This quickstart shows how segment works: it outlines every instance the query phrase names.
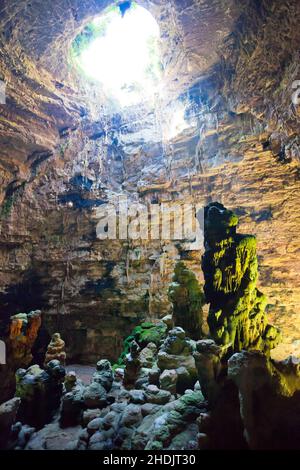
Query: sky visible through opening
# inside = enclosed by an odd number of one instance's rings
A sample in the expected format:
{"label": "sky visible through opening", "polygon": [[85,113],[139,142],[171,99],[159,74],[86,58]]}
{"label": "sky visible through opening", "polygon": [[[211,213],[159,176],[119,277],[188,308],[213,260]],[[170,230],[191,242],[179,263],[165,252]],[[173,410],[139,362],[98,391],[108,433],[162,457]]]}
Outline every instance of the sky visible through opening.
{"label": "sky visible through opening", "polygon": [[77,60],[78,64],[86,76],[101,84],[104,93],[118,102],[123,107],[136,105],[142,102],[153,101],[159,90],[161,68],[159,54],[159,40],[160,34],[158,24],[149,11],[133,3],[123,16],[119,8],[115,6],[102,16],[95,19],[89,26],[89,40],[78,44]]}

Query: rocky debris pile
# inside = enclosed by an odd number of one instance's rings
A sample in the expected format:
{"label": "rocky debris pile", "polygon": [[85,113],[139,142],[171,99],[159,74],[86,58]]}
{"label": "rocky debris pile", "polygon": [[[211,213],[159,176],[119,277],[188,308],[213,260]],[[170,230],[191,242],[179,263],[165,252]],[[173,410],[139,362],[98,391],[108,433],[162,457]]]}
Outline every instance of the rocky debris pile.
{"label": "rocky debris pile", "polygon": [[181,261],[176,264],[172,282],[168,292],[169,298],[173,306],[173,315],[175,324],[183,328],[191,339],[198,340],[203,336],[202,330],[203,320],[203,312],[202,308],[205,302],[204,294],[194,273],[184,265]]}
{"label": "rocky debris pile", "polygon": [[58,360],[64,367],[66,360],[65,343],[62,339],[59,333],[54,333],[48,346],[45,357],[44,365],[47,365],[50,361],[54,360]]}
{"label": "rocky debris pile", "polygon": [[20,313],[11,317],[7,328],[7,332],[5,336],[6,350],[6,364],[1,365],[0,376],[0,384],[1,396],[0,401],[4,401],[14,395],[15,387],[15,371],[21,367],[28,367],[32,361],[32,348],[36,340],[41,324],[41,311],[37,310],[29,313]]}
{"label": "rocky debris pile", "polygon": [[185,390],[193,387],[197,380],[197,373],[194,359],[192,354],[195,348],[195,342],[186,337],[185,331],[180,327],[175,327],[169,331],[165,340],[159,350],[157,356],[157,366],[161,373],[160,378],[159,376],[160,385],[168,389],[174,387],[175,391],[179,393],[184,393]]}
{"label": "rocky debris pile", "polygon": [[173,328],[173,322],[171,317],[167,316],[160,322],[152,324],[143,324],[135,329],[132,335],[125,340],[127,354],[123,355],[114,368],[118,372],[121,360],[124,368],[124,385],[128,388],[135,388],[140,389],[148,385],[156,385],[162,390],[168,391],[172,393],[182,393],[189,388],[193,388],[197,380],[197,374],[195,362],[192,353],[195,349],[196,342],[186,337],[185,331],[180,327]]}
{"label": "rocky debris pile", "polygon": [[[168,318],[134,331],[128,353],[123,357],[124,367],[112,366],[108,360],[100,360],[89,384],[85,385],[71,370],[66,374],[59,361],[53,360],[48,363],[45,370],[36,365],[17,372],[17,397],[0,408],[0,424],[3,448],[97,450],[129,449],[150,450],[277,448],[298,448],[297,437],[300,430],[299,414],[300,372],[300,362],[294,359],[278,363],[259,351],[238,352],[227,360],[227,345],[218,345],[211,339],[202,339],[196,342],[188,338],[181,327],[174,327],[172,320]],[[149,342],[144,340],[145,329]]]}
{"label": "rocky debris pile", "polygon": [[123,345],[123,350],[114,368],[121,367],[125,367],[125,362],[130,351],[131,345],[134,340],[140,348],[146,347],[149,343],[153,343],[157,346],[159,346],[164,338],[170,324],[170,316],[167,316],[160,321],[153,322],[144,322],[136,327],[128,337],[124,340]]}
{"label": "rocky debris pile", "polygon": [[256,287],[258,275],[258,264],[256,250],[256,240],[255,236],[236,234],[236,228],[239,218],[231,211],[226,209],[221,203],[211,203],[205,209],[204,233],[205,239],[205,252],[202,259],[202,266],[205,278],[204,292],[207,300],[210,304],[208,322],[212,338],[219,344],[228,346],[228,353],[236,352],[246,349],[260,350],[267,353],[277,345],[280,339],[280,334],[277,328],[268,324],[265,310],[267,302],[266,298]]}
{"label": "rocky debris pile", "polygon": [[21,399],[18,415],[18,419],[22,422],[33,426],[39,428],[50,422],[59,407],[63,391],[63,382],[65,375],[65,371],[58,360],[52,360],[47,365],[44,370],[37,365],[32,365],[27,370],[23,369],[18,369],[16,373],[16,396]]}
{"label": "rocky debris pile", "polygon": [[119,449],[170,449],[197,448],[197,440],[198,428],[195,421],[198,416],[207,409],[207,404],[197,384],[197,373],[194,359],[192,354],[195,348],[195,342],[186,337],[184,330],[180,327],[172,328],[173,324],[171,317],[166,317],[163,321],[152,324],[143,324],[134,330],[129,344],[128,338],[125,342],[128,353],[122,356],[122,361],[125,366],[124,372],[116,365],[114,369],[115,380],[111,388],[116,390],[114,396],[115,400],[112,404],[104,406],[104,402],[92,403],[95,411],[91,410],[90,402],[84,404],[90,408],[85,410],[82,416],[82,422],[85,426],[76,445],[76,449],[104,450]]}
{"label": "rocky debris pile", "polygon": [[[198,429],[195,419],[206,410],[207,404],[199,388],[199,384],[194,387],[196,380],[196,368],[192,354],[194,342],[187,338],[182,328],[172,328],[173,320],[169,317],[164,320],[151,324],[143,324],[135,329],[128,352],[124,359],[124,368],[111,365],[107,360],[99,361],[89,384],[85,386],[72,370],[65,375],[64,369],[57,360],[53,360],[48,363],[45,370],[36,365],[26,370],[20,369],[17,373],[18,414],[9,422],[15,448],[38,449],[53,448],[54,442],[57,448],[88,449],[171,449],[196,448]],[[64,436],[60,445],[56,437],[58,430],[63,428],[62,435],[73,434],[68,445]],[[15,424],[16,416],[20,421]]]}
{"label": "rocky debris pile", "polygon": [[222,360],[224,353],[224,348],[216,344],[213,340],[207,339],[197,341],[195,350],[192,352],[197,370],[197,374],[202,391],[206,399],[208,400],[210,404],[213,404],[220,391],[220,387],[223,383],[220,379],[222,372],[226,366]]}
{"label": "rocky debris pile", "polygon": [[76,376],[75,372],[70,372],[66,375],[65,382],[65,393],[62,399],[61,415],[60,422],[62,427],[73,426],[79,424],[82,420],[83,415],[85,410],[101,409],[109,405],[115,400],[112,389],[114,377],[110,362],[106,360],[100,360],[97,364],[96,372],[94,373],[89,385],[85,386]]}
{"label": "rocky debris pile", "polygon": [[164,393],[154,404],[152,398],[159,395],[159,388],[150,385],[144,389],[144,393],[140,391],[131,392],[127,395],[122,393],[119,400],[106,409],[99,411],[99,415],[88,421],[86,429],[82,431],[76,447],[77,449],[104,450],[121,449],[125,450],[136,449],[140,450],[197,448],[197,435],[198,431],[194,421],[207,406],[201,392],[189,390],[178,399],[168,396],[168,403],[163,399]]}

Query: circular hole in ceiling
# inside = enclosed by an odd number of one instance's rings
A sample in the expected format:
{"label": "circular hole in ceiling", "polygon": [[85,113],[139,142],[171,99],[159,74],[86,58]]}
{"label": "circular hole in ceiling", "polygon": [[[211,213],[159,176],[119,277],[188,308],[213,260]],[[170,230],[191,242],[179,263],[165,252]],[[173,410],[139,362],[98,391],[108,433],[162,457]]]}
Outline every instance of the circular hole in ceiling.
{"label": "circular hole in ceiling", "polygon": [[109,7],[101,16],[94,18],[74,40],[71,51],[73,61],[83,77],[96,83],[107,98],[116,102],[122,107],[132,106],[144,102],[153,104],[155,97],[159,92],[162,67],[160,60],[160,33],[158,24],[150,12],[133,2],[123,2],[120,4]]}

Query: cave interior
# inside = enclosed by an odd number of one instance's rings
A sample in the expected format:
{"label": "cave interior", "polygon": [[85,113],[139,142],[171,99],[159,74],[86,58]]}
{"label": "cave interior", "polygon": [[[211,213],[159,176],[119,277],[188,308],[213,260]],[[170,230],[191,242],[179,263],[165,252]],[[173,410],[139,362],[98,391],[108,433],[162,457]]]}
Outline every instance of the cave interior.
{"label": "cave interior", "polygon": [[300,0],[98,0],[4,0],[0,2],[0,449],[19,450],[171,451],[299,449],[300,421],[300,112]]}

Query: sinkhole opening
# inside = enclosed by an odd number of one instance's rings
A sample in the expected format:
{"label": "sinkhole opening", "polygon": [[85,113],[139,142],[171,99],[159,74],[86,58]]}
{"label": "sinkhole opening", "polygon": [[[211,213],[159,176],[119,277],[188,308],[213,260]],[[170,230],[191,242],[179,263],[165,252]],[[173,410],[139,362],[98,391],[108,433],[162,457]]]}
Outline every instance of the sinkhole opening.
{"label": "sinkhole opening", "polygon": [[136,3],[127,1],[111,6],[99,17],[94,18],[75,39],[71,47],[72,60],[85,78],[97,83],[107,98],[116,102],[122,107],[137,105],[143,102],[153,103],[160,87],[162,67],[160,59],[160,32],[158,24],[150,12]]}

